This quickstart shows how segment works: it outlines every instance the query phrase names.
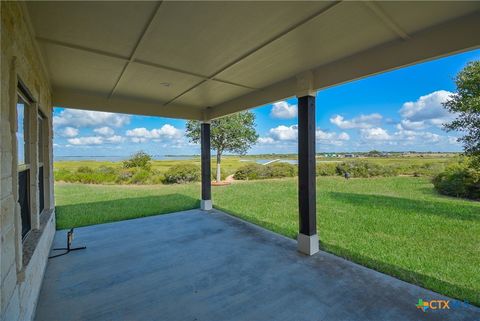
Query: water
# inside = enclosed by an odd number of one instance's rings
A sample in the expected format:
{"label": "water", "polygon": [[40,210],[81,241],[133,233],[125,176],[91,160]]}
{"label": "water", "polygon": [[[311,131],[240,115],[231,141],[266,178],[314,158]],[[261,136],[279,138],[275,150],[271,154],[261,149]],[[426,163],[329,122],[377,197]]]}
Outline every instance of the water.
{"label": "water", "polygon": [[[131,156],[54,156],[54,161],[108,161],[113,162],[127,160]],[[188,160],[193,159],[197,156],[189,155],[191,156],[173,155],[154,155],[151,157],[155,160]]]}
{"label": "water", "polygon": [[[239,161],[244,162],[255,162],[255,163],[263,165],[274,160],[275,159],[242,159]],[[280,159],[277,161],[273,163],[279,162],[277,163],[288,163],[294,165],[298,165],[298,160],[294,159]],[[316,160],[316,163],[339,163],[343,161],[335,160]]]}
{"label": "water", "polygon": [[[255,162],[255,163],[263,165],[269,162],[271,162],[275,160],[276,159],[242,159],[241,162]],[[291,164],[296,165],[298,164],[298,160],[290,159],[280,159],[280,160],[273,162],[276,163],[287,163]]]}

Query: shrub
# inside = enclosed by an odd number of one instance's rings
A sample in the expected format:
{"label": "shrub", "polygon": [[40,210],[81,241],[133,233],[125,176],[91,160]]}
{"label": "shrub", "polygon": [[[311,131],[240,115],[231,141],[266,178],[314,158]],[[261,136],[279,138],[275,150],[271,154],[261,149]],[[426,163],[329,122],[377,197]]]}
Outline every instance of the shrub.
{"label": "shrub", "polygon": [[183,164],[181,165],[176,165],[170,168],[165,172],[164,177],[164,182],[169,184],[176,183],[184,183],[198,181],[200,180],[201,172],[199,167],[195,165],[191,164]]}
{"label": "shrub", "polygon": [[96,171],[103,174],[111,174],[116,175],[117,173],[117,169],[115,169],[115,168],[102,165]]}
{"label": "shrub", "polygon": [[135,173],[135,170],[130,168],[127,169],[123,168],[117,172],[116,183],[122,184],[123,183],[128,183]]}
{"label": "shrub", "polygon": [[281,162],[268,165],[253,164],[249,164],[241,167],[236,171],[234,175],[234,179],[239,180],[251,180],[273,178],[294,177],[297,173],[297,166],[287,163],[279,163]]}
{"label": "shrub", "polygon": [[364,178],[380,176],[393,176],[396,174],[394,169],[389,166],[383,166],[372,162],[362,161],[351,161],[349,162],[344,162],[336,166],[336,170],[339,175],[344,175],[345,173],[349,173],[351,177],[362,177]]}
{"label": "shrub", "polygon": [[55,170],[54,175],[54,177],[56,181],[73,182],[75,181],[74,174],[71,172],[65,169],[58,169],[60,170]]}
{"label": "shrub", "polygon": [[123,167],[126,168],[141,168],[148,171],[151,169],[151,163],[152,157],[148,154],[142,151],[139,151],[131,156],[128,160],[123,161]]}
{"label": "shrub", "polygon": [[335,163],[318,163],[316,167],[316,175],[319,176],[333,176],[338,175],[337,170],[337,164]]}
{"label": "shrub", "polygon": [[81,166],[75,171],[78,173],[93,173],[94,171],[93,169],[87,166]]}
{"label": "shrub", "polygon": [[142,169],[140,169],[134,173],[130,180],[130,183],[135,184],[147,184],[150,176],[150,172],[146,170]]}
{"label": "shrub", "polygon": [[[220,172],[221,180],[225,180],[228,175],[230,175],[225,171],[223,167],[220,170]],[[216,167],[211,169],[211,180],[216,180]]]}
{"label": "shrub", "polygon": [[461,162],[449,165],[445,170],[434,177],[432,181],[436,190],[440,193],[446,195],[458,197],[462,197],[479,200],[480,198],[480,169],[475,167],[468,161],[459,161]]}
{"label": "shrub", "polygon": [[150,175],[149,180],[149,184],[163,184],[165,179],[164,175],[160,173],[154,173]]}
{"label": "shrub", "polygon": [[273,178],[293,177],[297,175],[297,166],[288,163],[282,162],[276,162],[269,165],[266,165],[269,176]]}
{"label": "shrub", "polygon": [[241,167],[237,169],[234,175],[234,179],[239,180],[251,180],[267,178],[266,176],[267,168],[266,166],[258,164],[254,163],[256,164],[248,164]]}

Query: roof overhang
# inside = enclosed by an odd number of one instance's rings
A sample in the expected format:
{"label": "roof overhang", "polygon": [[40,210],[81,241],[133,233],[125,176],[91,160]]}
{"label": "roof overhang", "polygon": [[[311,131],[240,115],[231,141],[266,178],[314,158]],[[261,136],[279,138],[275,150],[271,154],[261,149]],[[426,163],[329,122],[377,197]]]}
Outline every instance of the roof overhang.
{"label": "roof overhang", "polygon": [[63,107],[191,119],[210,119],[383,72],[451,54],[480,47],[480,2],[282,2],[169,2],[83,2],[55,1],[51,2],[28,2],[27,6],[35,34],[52,84],[54,105]]}

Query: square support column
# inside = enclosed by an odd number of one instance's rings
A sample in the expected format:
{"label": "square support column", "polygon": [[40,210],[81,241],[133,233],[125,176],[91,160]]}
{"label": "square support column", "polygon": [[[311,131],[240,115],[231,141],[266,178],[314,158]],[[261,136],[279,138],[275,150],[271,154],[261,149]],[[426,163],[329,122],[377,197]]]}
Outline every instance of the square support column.
{"label": "square support column", "polygon": [[299,252],[309,255],[313,255],[319,251],[318,237],[316,227],[316,165],[315,136],[316,132],[315,113],[315,96],[309,95],[298,97],[298,177],[299,187],[298,191],[299,209],[299,234],[297,239]]}
{"label": "square support column", "polygon": [[210,135],[210,122],[202,122],[201,125],[201,179],[202,183],[201,202],[201,210],[212,210],[211,189],[211,158]]}

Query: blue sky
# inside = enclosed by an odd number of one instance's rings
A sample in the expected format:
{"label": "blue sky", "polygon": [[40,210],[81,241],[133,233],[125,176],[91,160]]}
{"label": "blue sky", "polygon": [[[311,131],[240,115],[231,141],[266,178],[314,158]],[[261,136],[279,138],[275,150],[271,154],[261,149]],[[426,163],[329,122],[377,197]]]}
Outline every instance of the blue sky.
{"label": "blue sky", "polygon": [[[447,133],[441,129],[441,124],[450,121],[454,116],[445,111],[441,104],[455,89],[453,78],[469,61],[480,59],[480,50],[467,52],[389,72],[319,91],[316,98],[317,152],[364,151],[375,149],[385,151],[461,151],[461,145],[455,140],[460,133]],[[189,143],[185,136],[185,121],[166,118],[138,116],[54,108],[54,151],[56,156],[125,156],[141,149],[155,155],[176,154],[199,154],[199,146]],[[256,116],[256,127],[260,136],[259,141],[248,153],[296,153],[297,132],[296,99],[294,98],[252,109]]]}

